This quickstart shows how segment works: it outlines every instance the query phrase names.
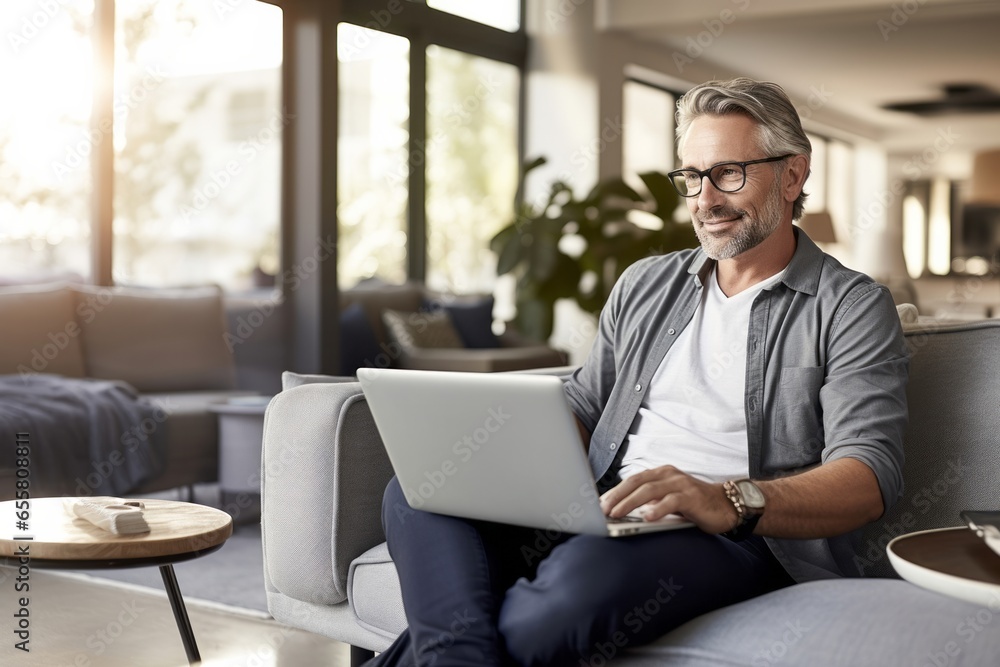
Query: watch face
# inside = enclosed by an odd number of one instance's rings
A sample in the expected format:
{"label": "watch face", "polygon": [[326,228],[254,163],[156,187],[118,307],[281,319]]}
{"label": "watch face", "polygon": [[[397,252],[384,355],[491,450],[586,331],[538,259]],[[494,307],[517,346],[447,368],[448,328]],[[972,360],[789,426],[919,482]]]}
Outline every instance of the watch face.
{"label": "watch face", "polygon": [[765,499],[759,488],[749,480],[742,480],[735,483],[743,497],[744,503],[749,507],[755,509],[763,509],[765,505]]}

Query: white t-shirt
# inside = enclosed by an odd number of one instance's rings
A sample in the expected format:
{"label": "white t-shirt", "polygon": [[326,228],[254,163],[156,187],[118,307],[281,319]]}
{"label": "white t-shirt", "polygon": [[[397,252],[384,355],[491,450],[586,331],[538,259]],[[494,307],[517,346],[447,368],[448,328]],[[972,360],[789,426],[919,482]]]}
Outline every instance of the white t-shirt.
{"label": "white t-shirt", "polygon": [[620,474],[623,479],[640,471],[670,464],[687,473],[706,481],[718,482],[748,476],[748,445],[744,408],[747,337],[752,304],[759,292],[779,281],[784,270],[731,297],[721,292],[714,268],[707,280],[700,305],[689,324],[680,334],[654,375],[630,431]]}

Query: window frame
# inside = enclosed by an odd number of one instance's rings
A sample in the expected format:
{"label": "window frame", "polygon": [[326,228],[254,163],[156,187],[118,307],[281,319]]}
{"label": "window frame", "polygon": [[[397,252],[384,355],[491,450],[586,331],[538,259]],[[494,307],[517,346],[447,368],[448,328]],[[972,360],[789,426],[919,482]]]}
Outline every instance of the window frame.
{"label": "window frame", "polygon": [[[419,148],[427,137],[427,65],[426,48],[432,44],[512,65],[519,69],[517,150],[519,163],[523,162],[525,146],[526,80],[528,41],[525,26],[526,0],[519,0],[521,21],[518,31],[510,32],[429,7],[424,0],[413,0],[404,4],[396,4],[366,0],[343,0],[342,10],[338,20],[404,37],[410,41],[408,174],[407,235],[407,280],[424,283],[427,272],[426,164]],[[402,8],[395,14],[390,13],[392,6]]]}

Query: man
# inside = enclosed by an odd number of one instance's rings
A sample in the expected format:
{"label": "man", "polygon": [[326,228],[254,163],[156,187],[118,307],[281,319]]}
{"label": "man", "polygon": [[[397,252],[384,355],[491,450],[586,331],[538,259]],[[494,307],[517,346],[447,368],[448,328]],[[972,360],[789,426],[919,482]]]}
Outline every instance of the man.
{"label": "man", "polygon": [[647,643],[695,616],[802,580],[854,575],[851,533],[880,516],[901,494],[902,434],[906,419],[905,390],[908,364],[896,311],[886,289],[821,252],[792,222],[801,215],[811,148],[790,101],[776,84],[740,79],[702,84],[679,101],[677,131],[682,168],[669,175],[689,208],[702,248],[643,260],[625,270],[601,315],[597,337],[588,360],[566,384],[566,393],[587,442],[605,513],[616,518],[638,509],[650,520],[677,512],[698,527],[619,539],[566,534],[540,559],[522,557],[520,547],[533,542],[535,531],[408,510],[395,479],[387,489],[382,513],[389,547],[399,573],[409,629],[375,661],[379,664],[456,665],[588,665],[615,649]]}

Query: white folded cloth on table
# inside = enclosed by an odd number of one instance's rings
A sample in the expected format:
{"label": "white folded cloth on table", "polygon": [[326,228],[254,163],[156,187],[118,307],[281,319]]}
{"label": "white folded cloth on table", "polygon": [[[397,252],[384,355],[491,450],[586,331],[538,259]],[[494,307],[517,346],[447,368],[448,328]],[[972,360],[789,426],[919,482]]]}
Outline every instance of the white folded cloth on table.
{"label": "white folded cloth on table", "polygon": [[98,497],[74,499],[66,501],[69,510],[75,515],[105,530],[115,534],[128,535],[149,532],[150,529],[143,515],[144,505],[139,501],[130,501],[120,498],[103,496]]}

